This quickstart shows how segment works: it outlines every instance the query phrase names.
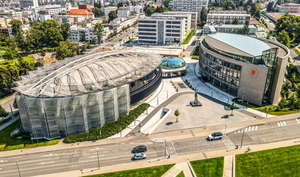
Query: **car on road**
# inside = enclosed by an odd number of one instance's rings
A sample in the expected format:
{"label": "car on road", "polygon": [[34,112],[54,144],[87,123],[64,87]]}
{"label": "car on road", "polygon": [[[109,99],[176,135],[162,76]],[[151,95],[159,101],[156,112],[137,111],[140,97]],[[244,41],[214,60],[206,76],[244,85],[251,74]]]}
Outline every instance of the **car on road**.
{"label": "car on road", "polygon": [[216,140],[224,138],[223,137],[222,133],[220,132],[216,132],[212,133],[213,134],[208,135],[207,139],[210,140]]}
{"label": "car on road", "polygon": [[133,147],[132,153],[146,152],[147,151],[147,147],[144,145],[140,145],[138,146],[134,148]]}
{"label": "car on road", "polygon": [[142,153],[138,153],[134,154],[134,155],[133,159],[136,160],[145,159],[146,158],[146,154]]}

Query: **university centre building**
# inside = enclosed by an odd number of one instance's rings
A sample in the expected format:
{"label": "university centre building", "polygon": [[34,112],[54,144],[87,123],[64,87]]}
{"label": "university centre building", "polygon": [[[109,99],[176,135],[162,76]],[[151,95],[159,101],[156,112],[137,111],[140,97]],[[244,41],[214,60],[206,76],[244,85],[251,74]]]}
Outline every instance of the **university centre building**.
{"label": "university centre building", "polygon": [[203,80],[210,83],[216,87],[232,95],[255,104],[257,105],[261,105],[265,103],[277,104],[280,100],[280,94],[286,69],[288,63],[289,49],[283,45],[273,41],[235,34],[221,33],[207,35],[200,43],[199,61],[200,71],[199,71]]}

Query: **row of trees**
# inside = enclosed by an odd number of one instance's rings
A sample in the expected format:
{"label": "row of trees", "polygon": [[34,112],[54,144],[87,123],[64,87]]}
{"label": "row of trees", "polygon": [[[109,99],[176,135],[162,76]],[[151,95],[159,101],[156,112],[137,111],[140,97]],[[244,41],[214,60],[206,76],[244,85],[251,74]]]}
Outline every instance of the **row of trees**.
{"label": "row of trees", "polygon": [[276,29],[278,33],[277,38],[278,41],[288,47],[290,47],[291,42],[292,43],[300,43],[300,16],[296,16],[288,14],[284,14],[286,15],[281,16],[281,18],[277,20],[276,25]]}
{"label": "row of trees", "polygon": [[171,7],[167,7],[159,6],[155,8],[156,7],[151,6],[148,4],[144,6],[143,10],[146,16],[150,16],[155,13],[160,13],[168,11],[172,11],[172,8]]}

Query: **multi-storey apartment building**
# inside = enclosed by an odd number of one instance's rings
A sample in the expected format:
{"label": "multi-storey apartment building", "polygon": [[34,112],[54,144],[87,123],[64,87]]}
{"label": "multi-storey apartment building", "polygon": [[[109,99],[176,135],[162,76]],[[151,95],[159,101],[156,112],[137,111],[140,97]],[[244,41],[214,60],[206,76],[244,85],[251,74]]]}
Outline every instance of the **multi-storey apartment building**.
{"label": "multi-storey apartment building", "polygon": [[187,12],[171,11],[166,11],[168,12],[164,12],[162,13],[170,16],[175,15],[186,15],[190,14],[191,16],[190,28],[193,29],[197,29],[197,22],[198,16],[198,12]]}
{"label": "multi-storey apartment building", "polygon": [[155,13],[150,17],[157,18],[163,18],[174,17],[178,19],[184,19],[185,21],[185,32],[186,34],[190,32],[191,26],[191,14],[187,14],[179,15],[172,14],[172,15],[160,13]]}
{"label": "multi-storey apartment building", "polygon": [[207,16],[207,24],[226,24],[224,23],[228,22],[232,23],[235,19],[238,19],[240,24],[244,24],[248,21],[250,23],[251,16],[245,11],[210,11]]}
{"label": "multi-storey apartment building", "polygon": [[278,5],[275,7],[280,11],[278,12],[283,12],[288,13],[286,12],[291,13],[300,13],[300,4],[292,3],[288,3],[284,4]]}
{"label": "multi-storey apartment building", "polygon": [[198,17],[200,17],[200,13],[203,7],[206,8],[207,8],[208,4],[208,0],[171,0],[169,4],[170,8],[171,6],[174,11],[195,12],[198,12]]}
{"label": "multi-storey apartment building", "polygon": [[38,7],[38,0],[20,0],[20,4],[21,8],[36,7]]}
{"label": "multi-storey apartment building", "polygon": [[170,17],[153,18],[155,17],[151,18],[147,18],[139,19],[138,22],[138,40],[139,44],[170,44],[177,43],[182,42],[185,36],[184,34],[185,30],[185,19],[182,18]]}

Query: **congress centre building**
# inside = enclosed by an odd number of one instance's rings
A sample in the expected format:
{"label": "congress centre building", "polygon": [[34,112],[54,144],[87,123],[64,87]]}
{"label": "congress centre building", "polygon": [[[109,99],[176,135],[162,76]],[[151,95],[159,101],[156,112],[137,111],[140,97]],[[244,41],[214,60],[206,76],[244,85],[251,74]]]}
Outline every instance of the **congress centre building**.
{"label": "congress centre building", "polygon": [[205,81],[210,83],[214,86],[232,95],[257,105],[268,104],[266,103],[277,104],[280,100],[280,92],[282,87],[288,61],[289,49],[283,45],[273,41],[255,38],[243,35],[224,33],[216,33],[205,36],[199,45],[199,62],[201,78]]}
{"label": "congress centre building", "polygon": [[21,80],[16,82],[17,87],[14,88],[18,93],[16,97],[23,129],[32,134],[34,138],[40,138],[51,139],[65,136],[77,133],[86,132],[92,128],[101,127],[107,122],[115,121],[120,116],[128,114],[130,110],[130,106],[147,97],[157,89],[161,82],[162,76],[162,72],[159,66],[162,60],[161,56],[151,53],[128,51],[109,51],[104,52],[67,58],[45,66],[42,68],[31,72],[27,75],[21,76]]}

